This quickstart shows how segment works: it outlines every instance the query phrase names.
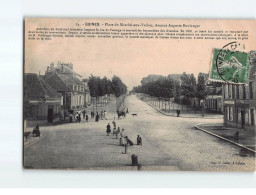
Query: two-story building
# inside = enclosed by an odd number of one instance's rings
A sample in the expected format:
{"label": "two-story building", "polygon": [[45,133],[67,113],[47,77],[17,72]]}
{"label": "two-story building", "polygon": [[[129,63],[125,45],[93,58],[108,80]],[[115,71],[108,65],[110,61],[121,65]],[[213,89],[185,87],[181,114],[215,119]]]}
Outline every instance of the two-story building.
{"label": "two-story building", "polygon": [[231,84],[227,83],[223,84],[224,111],[224,123],[226,126],[237,127],[239,128],[255,130],[255,118],[256,112],[255,114],[256,106],[256,56],[255,52],[251,52],[251,66],[249,80],[249,84]]}
{"label": "two-story building", "polygon": [[45,75],[45,81],[54,89],[59,93],[61,93],[63,97],[63,109],[67,115],[67,112],[72,113],[76,112],[75,111],[83,109],[85,105],[85,88],[84,83],[77,78],[78,74],[73,71],[73,64],[69,63],[64,63],[58,62],[57,66],[55,68],[53,63],[51,63],[50,67],[48,67],[46,72]]}

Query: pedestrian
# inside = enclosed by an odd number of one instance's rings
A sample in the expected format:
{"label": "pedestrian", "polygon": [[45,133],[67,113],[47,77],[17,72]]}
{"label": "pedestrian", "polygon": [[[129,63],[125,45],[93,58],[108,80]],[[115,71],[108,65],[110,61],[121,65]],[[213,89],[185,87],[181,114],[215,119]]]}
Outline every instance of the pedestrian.
{"label": "pedestrian", "polygon": [[116,130],[116,125],[115,116],[113,121],[112,122],[114,130],[115,128]]}
{"label": "pedestrian", "polygon": [[[120,136],[123,137],[124,137],[124,130],[123,127],[120,133]],[[118,129],[120,129],[120,126],[118,126]]]}
{"label": "pedestrian", "polygon": [[181,116],[180,115],[180,110],[178,108],[176,112],[177,112],[177,117]]}
{"label": "pedestrian", "polygon": [[86,122],[88,122],[88,115],[86,113]]}
{"label": "pedestrian", "polygon": [[103,110],[101,110],[101,114],[100,115],[101,119],[103,119]]}
{"label": "pedestrian", "polygon": [[119,110],[117,110],[118,120],[120,119],[120,114]]}
{"label": "pedestrian", "polygon": [[108,123],[106,133],[107,131],[107,136],[109,136],[110,131],[111,133],[111,128],[110,123]]}
{"label": "pedestrian", "polygon": [[238,143],[239,141],[239,131],[237,131],[234,135],[234,142]]}
{"label": "pedestrian", "polygon": [[83,115],[83,119],[85,119],[85,117],[86,111],[84,109],[82,113]]}
{"label": "pedestrian", "polygon": [[142,147],[142,139],[138,134],[137,136],[137,145],[141,145]]}
{"label": "pedestrian", "polygon": [[106,115],[107,114],[106,110],[104,110],[103,115],[104,115],[104,119],[107,120]]}
{"label": "pedestrian", "polygon": [[91,118],[94,118],[93,114],[94,115],[93,111],[92,110],[91,113]]}
{"label": "pedestrian", "polygon": [[78,121],[80,124],[81,120],[81,113],[79,113],[78,116]]}
{"label": "pedestrian", "polygon": [[77,123],[79,121],[78,116],[78,112],[76,112],[75,117]]}
{"label": "pedestrian", "polygon": [[132,146],[133,144],[133,142],[127,137],[129,136],[125,136],[127,145],[128,145]]}
{"label": "pedestrian", "polygon": [[120,128],[119,128],[115,131],[113,128],[113,135],[116,135],[116,139],[118,139],[118,135],[120,132]]}
{"label": "pedestrian", "polygon": [[69,122],[72,123],[73,121],[73,117],[74,117],[70,112],[69,117]]}

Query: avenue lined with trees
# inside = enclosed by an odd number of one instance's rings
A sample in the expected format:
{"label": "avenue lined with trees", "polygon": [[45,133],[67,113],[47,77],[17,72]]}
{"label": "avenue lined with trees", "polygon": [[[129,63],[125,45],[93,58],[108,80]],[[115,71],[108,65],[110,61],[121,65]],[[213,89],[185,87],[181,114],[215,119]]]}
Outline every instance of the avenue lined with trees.
{"label": "avenue lined with trees", "polygon": [[101,108],[107,104],[107,102],[110,98],[111,94],[114,94],[117,99],[121,97],[122,95],[127,93],[127,87],[118,76],[114,75],[111,80],[106,77],[101,78],[98,76],[91,75],[89,78],[88,82],[88,86],[90,90],[90,94],[92,99],[93,99],[92,104],[93,102],[93,110],[95,106],[97,111],[98,107],[97,106],[99,103]]}
{"label": "avenue lined with trees", "polygon": [[196,98],[198,102],[206,98],[208,92],[206,87],[208,78],[208,74],[203,73],[199,72],[197,79],[195,78],[194,74],[188,74],[184,73],[179,75],[175,74],[171,74],[167,76],[155,75],[149,75],[141,80],[141,85],[133,88],[132,92],[146,94],[152,97],[154,101],[153,104],[155,104],[158,102],[160,108],[161,101],[168,102],[168,104],[173,103],[182,104],[182,109],[184,105],[188,105],[187,106],[191,104],[193,98]]}

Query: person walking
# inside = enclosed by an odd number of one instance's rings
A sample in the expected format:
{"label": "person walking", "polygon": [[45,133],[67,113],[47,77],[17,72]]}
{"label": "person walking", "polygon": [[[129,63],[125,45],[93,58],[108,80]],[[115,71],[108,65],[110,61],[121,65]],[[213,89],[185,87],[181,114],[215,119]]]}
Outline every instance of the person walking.
{"label": "person walking", "polygon": [[116,130],[116,125],[115,116],[113,121],[112,122],[114,130],[115,128]]}
{"label": "person walking", "polygon": [[137,136],[137,145],[141,145],[142,147],[142,139],[138,134]]}
{"label": "person walking", "polygon": [[107,136],[109,136],[110,131],[111,133],[111,128],[110,123],[108,123],[106,133],[107,131]]}
{"label": "person walking", "polygon": [[85,119],[85,117],[86,111],[84,109],[82,113],[83,115],[83,119]]}
{"label": "person walking", "polygon": [[89,118],[87,114],[86,115],[86,122],[88,122],[88,118]]}
{"label": "person walking", "polygon": [[239,141],[239,131],[237,131],[234,135],[234,142],[238,143]]}
{"label": "person walking", "polygon": [[181,116],[180,115],[180,110],[177,109],[176,113],[177,111],[177,117]]}
{"label": "person walking", "polygon": [[79,120],[78,117],[78,112],[76,112],[75,117],[76,122],[80,121]]}
{"label": "person walking", "polygon": [[78,116],[78,121],[80,124],[81,120],[81,113],[79,113]]}

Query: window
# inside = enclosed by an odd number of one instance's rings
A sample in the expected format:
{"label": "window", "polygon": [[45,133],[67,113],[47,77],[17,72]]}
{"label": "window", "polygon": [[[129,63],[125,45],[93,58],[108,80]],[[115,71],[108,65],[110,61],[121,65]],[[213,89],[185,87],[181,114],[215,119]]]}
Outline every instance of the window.
{"label": "window", "polygon": [[232,97],[231,98],[232,94],[232,90],[231,85],[228,85],[228,98],[231,99]]}
{"label": "window", "polygon": [[251,121],[251,125],[255,125],[255,120],[254,113],[254,109],[250,109],[250,115]]}
{"label": "window", "polygon": [[225,85],[224,83],[223,88],[223,96],[224,100],[226,96],[225,91],[226,91],[225,88],[226,90]]}
{"label": "window", "polygon": [[239,85],[236,85],[236,98],[239,99]]}
{"label": "window", "polygon": [[252,99],[253,99],[253,83],[251,82],[249,82],[249,98]]}
{"label": "window", "polygon": [[233,99],[237,98],[235,96],[235,85],[232,85],[232,99]]}
{"label": "window", "polygon": [[232,121],[233,121],[233,108],[231,107],[229,107],[229,120]]}
{"label": "window", "polygon": [[244,84],[242,88],[243,88],[243,99],[246,99],[246,89]]}
{"label": "window", "polygon": [[229,119],[229,107],[227,105],[226,110],[226,117],[228,121]]}

